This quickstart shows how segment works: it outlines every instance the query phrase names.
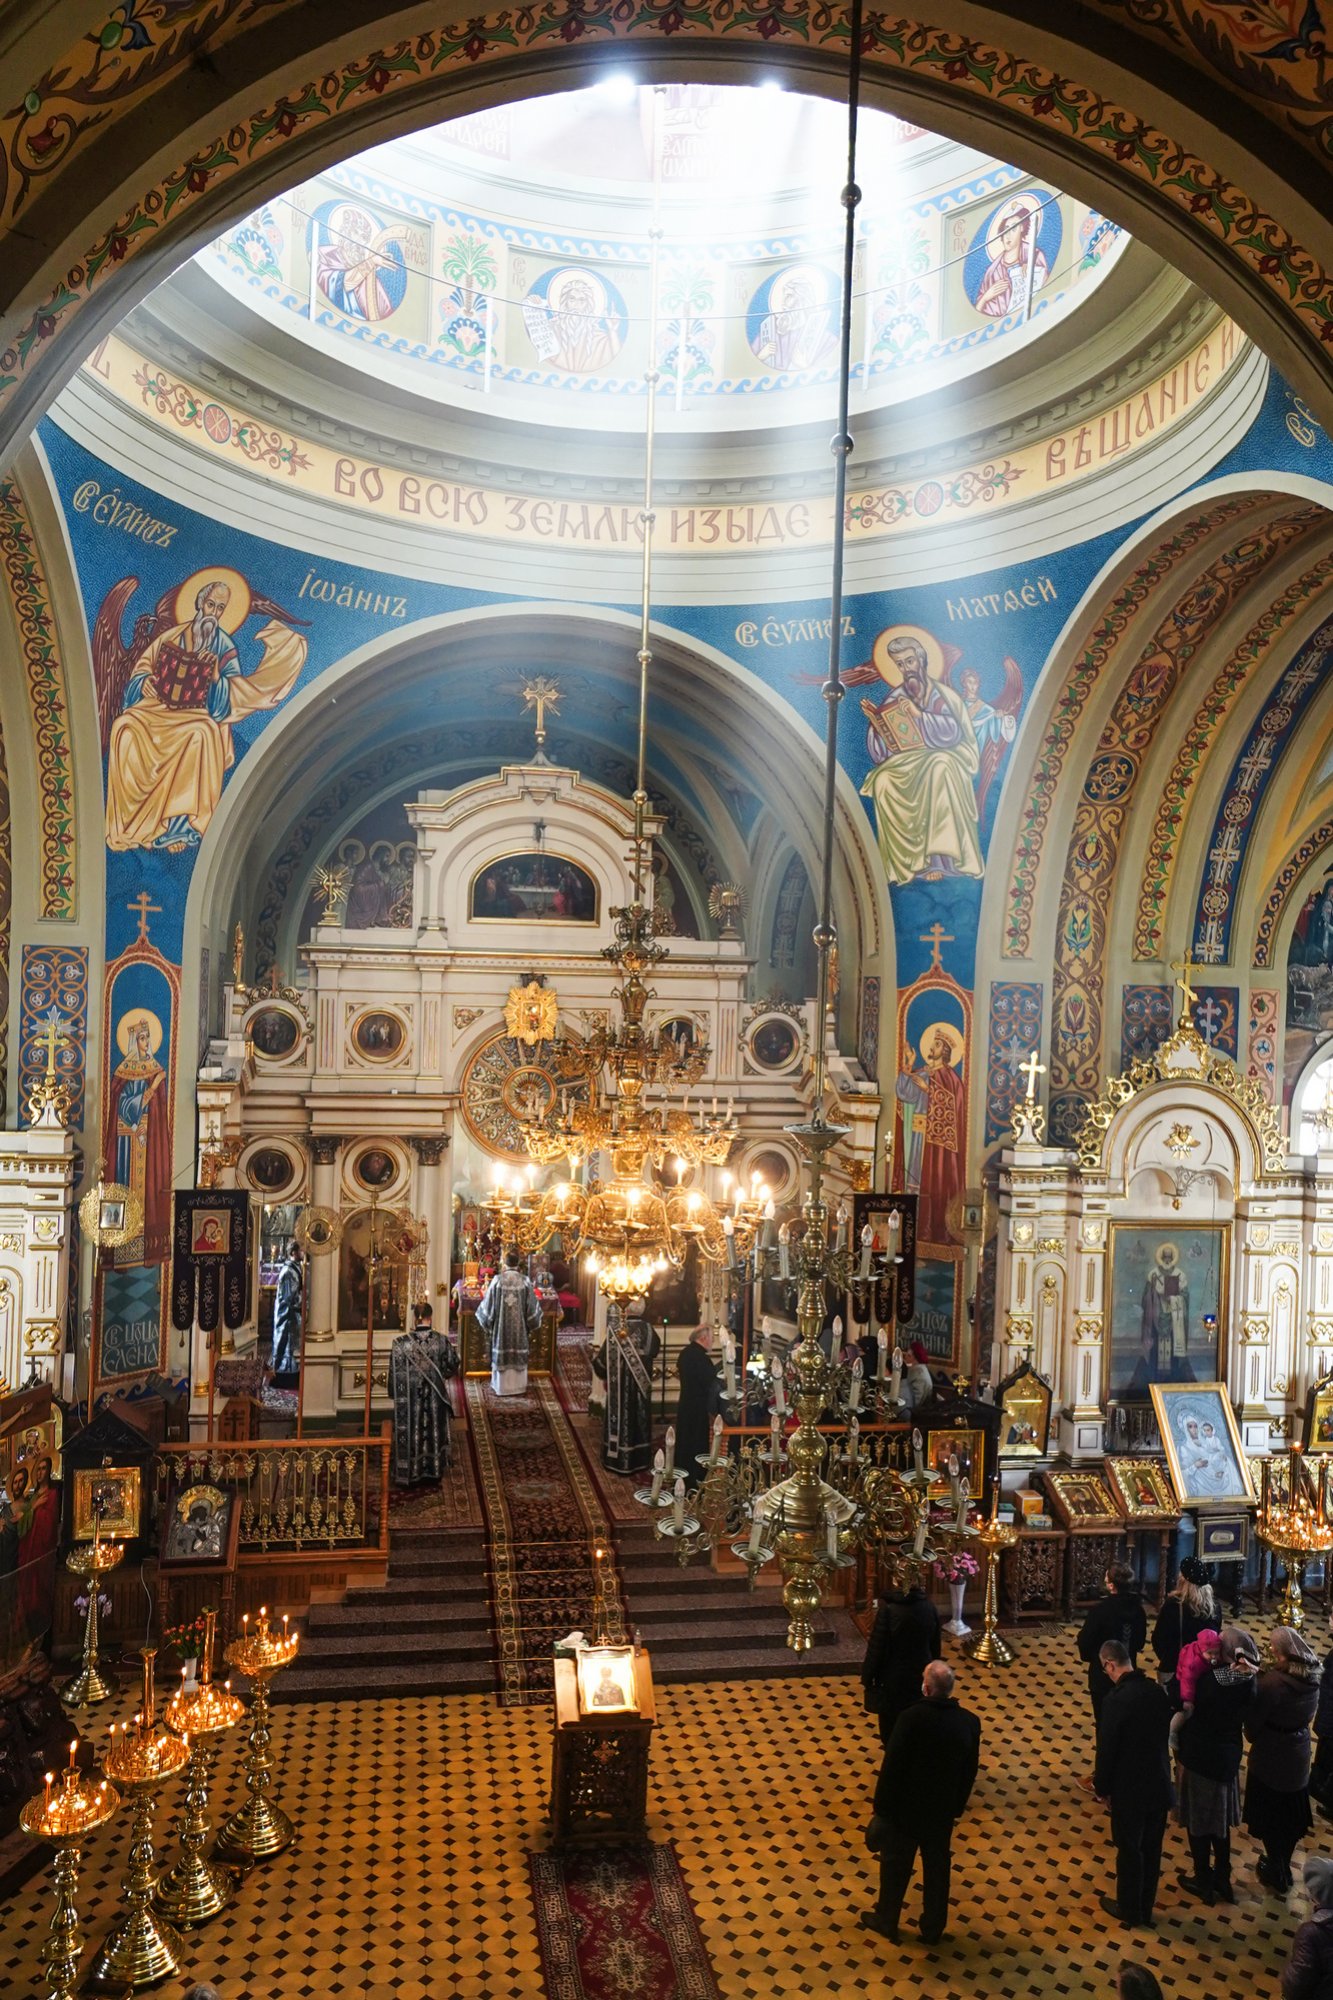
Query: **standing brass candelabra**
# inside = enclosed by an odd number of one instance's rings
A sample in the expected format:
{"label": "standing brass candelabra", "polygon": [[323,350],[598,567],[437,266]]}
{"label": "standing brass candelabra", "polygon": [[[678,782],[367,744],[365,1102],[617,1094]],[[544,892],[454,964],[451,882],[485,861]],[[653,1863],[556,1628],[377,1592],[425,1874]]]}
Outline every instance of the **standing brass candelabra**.
{"label": "standing brass candelabra", "polygon": [[1285,1586],[1277,1612],[1277,1621],[1299,1631],[1304,1623],[1303,1580],[1308,1562],[1319,1557],[1326,1562],[1333,1551],[1333,1528],[1328,1519],[1328,1467],[1321,1457],[1317,1484],[1303,1460],[1300,1445],[1292,1445],[1286,1453],[1285,1485],[1272,1477],[1272,1459],[1263,1460],[1256,1536],[1284,1566]]}
{"label": "standing brass candelabra", "polygon": [[122,1544],[100,1541],[100,1521],[94,1516],[94,1538],[91,1544],[77,1546],[66,1556],[66,1568],[84,1579],[88,1598],[80,1671],[60,1690],[60,1700],[67,1709],[73,1710],[102,1702],[114,1694],[117,1688],[116,1679],[100,1667],[98,1644],[100,1582],[102,1578],[121,1562],[124,1552]]}
{"label": "standing brass candelabra", "polygon": [[215,1851],[218,1855],[251,1862],[268,1859],[285,1850],[295,1834],[291,1817],[266,1797],[274,1764],[269,1753],[270,1739],[268,1687],[274,1674],[290,1663],[298,1651],[299,1635],[287,1632],[288,1617],[284,1616],[282,1634],[270,1632],[267,1608],[262,1606],[253,1633],[247,1613],[242,1637],[227,1648],[226,1661],[255,1684],[246,1765],[247,1799],[221,1830]]}
{"label": "standing brass candelabra", "polygon": [[1018,1530],[1012,1524],[1000,1521],[994,1514],[976,1530],[977,1537],[986,1553],[986,1576],[982,1632],[963,1644],[971,1659],[977,1663],[1007,1666],[1014,1658],[1014,1650],[1000,1634],[998,1612],[998,1567],[1002,1551],[1018,1542]]}
{"label": "standing brass candelabra", "polygon": [[143,1704],[132,1725],[123,1725],[104,1754],[104,1769],[117,1788],[133,1797],[132,1829],[127,1872],[122,1881],[126,1912],[96,1953],[88,1977],[90,1986],[102,1989],[144,1989],[181,1970],[184,1956],[183,1940],[174,1926],[155,1917],[151,1907],[155,1886],[153,1828],[158,1793],[186,1765],[189,1747],[174,1735],[155,1729],[154,1648],[143,1648]]}
{"label": "standing brass candelabra", "polygon": [[63,1773],[60,1788],[53,1792],[54,1774],[46,1774],[44,1794],[32,1797],[20,1813],[20,1825],[25,1835],[48,1842],[56,1851],[53,1875],[56,1898],[49,1939],[42,1952],[48,2000],[72,2000],[84,1940],[78,1926],[76,1895],[81,1849],[88,1836],[109,1820],[120,1803],[119,1793],[105,1781],[95,1786],[85,1781],[74,1766],[78,1742],[71,1744],[69,1768]]}
{"label": "standing brass candelabra", "polygon": [[194,1686],[184,1684],[172,1693],[163,1713],[167,1726],[191,1745],[180,1837],[180,1858],[158,1885],[153,1908],[181,1928],[192,1928],[206,1922],[228,1906],[236,1889],[235,1871],[203,1859],[209,1833],[208,1798],[212,1769],[221,1734],[235,1725],[245,1713],[244,1702],[231,1692],[229,1683],[220,1687],[211,1680],[217,1614],[207,1609],[198,1681]]}

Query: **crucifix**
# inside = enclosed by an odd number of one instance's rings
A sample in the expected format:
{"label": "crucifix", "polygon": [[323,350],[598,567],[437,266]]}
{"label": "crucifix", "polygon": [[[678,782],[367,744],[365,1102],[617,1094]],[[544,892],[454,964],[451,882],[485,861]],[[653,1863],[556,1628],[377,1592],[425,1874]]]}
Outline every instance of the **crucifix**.
{"label": "crucifix", "polygon": [[48,1079],[56,1075],[56,1058],[58,1048],[67,1044],[70,1038],[67,1032],[69,1023],[53,1008],[44,1018],[44,1026],[36,1038],[38,1046],[45,1049],[45,1073]]}
{"label": "crucifix", "polygon": [[525,684],[522,690],[525,709],[536,709],[535,731],[537,756],[541,759],[546,737],[545,717],[548,707],[552,714],[558,714],[561,692],[556,684],[546,676],[538,676]]}
{"label": "crucifix", "polygon": [[148,919],[150,915],[162,913],[160,906],[152,904],[147,891],[142,889],[138,896],[125,906],[128,912],[138,917],[138,941],[148,941],[149,935]]}
{"label": "crucifix", "polygon": [[1025,1102],[1031,1104],[1035,1099],[1037,1077],[1046,1073],[1046,1067],[1037,1060],[1037,1051],[1033,1049],[1025,1062],[1018,1064],[1018,1074],[1026,1079]]}
{"label": "crucifix", "polygon": [[942,970],[941,947],[943,943],[956,941],[953,936],[944,932],[941,924],[937,920],[928,931],[920,936],[919,941],[930,944],[932,951],[931,970]]}
{"label": "crucifix", "polygon": [[1193,1026],[1192,1011],[1197,995],[1190,979],[1192,964],[1190,949],[1187,944],[1180,967],[1180,976],[1175,983],[1181,992],[1181,1026]]}

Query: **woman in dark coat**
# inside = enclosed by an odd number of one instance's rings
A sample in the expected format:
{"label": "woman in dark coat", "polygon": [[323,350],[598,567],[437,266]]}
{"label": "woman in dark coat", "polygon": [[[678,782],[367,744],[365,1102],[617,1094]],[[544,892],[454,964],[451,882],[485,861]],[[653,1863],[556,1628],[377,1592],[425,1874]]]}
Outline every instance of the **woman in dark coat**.
{"label": "woman in dark coat", "polygon": [[1177,1585],[1164,1602],[1155,1623],[1152,1636],[1152,1647],[1158,1663],[1159,1677],[1164,1682],[1174,1678],[1180,1650],[1206,1628],[1217,1628],[1220,1624],[1208,1566],[1196,1557],[1188,1557],[1181,1563]]}
{"label": "woman in dark coat", "polygon": [[1126,1563],[1114,1563],[1106,1573],[1105,1582],[1108,1595],[1097,1602],[1087,1613],[1077,1641],[1079,1656],[1088,1666],[1088,1689],[1095,1721],[1099,1716],[1102,1702],[1111,1685],[1100,1664],[1100,1647],[1109,1640],[1125,1645],[1133,1665],[1137,1666],[1137,1656],[1147,1642],[1146,1614],[1132,1569]]}
{"label": "woman in dark coat", "polygon": [[701,1477],[697,1459],[709,1450],[712,1424],[720,1399],[718,1370],[709,1352],[713,1338],[711,1326],[697,1327],[676,1361],[676,1370],[681,1386],[676,1415],[675,1463],[691,1486]]}
{"label": "woman in dark coat", "polygon": [[909,1571],[907,1588],[891,1588],[879,1602],[862,1669],[865,1707],[877,1716],[882,1743],[886,1749],[896,1721],[904,1709],[921,1698],[922,1673],[930,1661],[941,1658],[941,1631],[939,1614]]}
{"label": "woman in dark coat", "polygon": [[1303,1885],[1311,1904],[1311,1916],[1296,1931],[1281,1981],[1282,2000],[1324,2000],[1333,1987],[1333,1863],[1322,1856],[1306,1859],[1303,1870]]}
{"label": "woman in dark coat", "polygon": [[1235,1901],[1231,1878],[1231,1828],[1240,1822],[1239,1771],[1243,1747],[1243,1731],[1256,1695],[1257,1652],[1249,1635],[1231,1626],[1223,1630],[1218,1662],[1203,1675],[1196,1688],[1193,1712],[1186,1717],[1178,1736],[1179,1780],[1178,1820],[1187,1833],[1193,1864],[1193,1876],[1182,1874],[1182,1884],[1206,1904]]}
{"label": "woman in dark coat", "polygon": [[1279,1625],[1272,1634],[1273,1667],[1258,1677],[1255,1698],[1244,1726],[1250,1744],[1245,1801],[1246,1826],[1266,1850],[1256,1867],[1260,1881],[1273,1892],[1284,1893],[1292,1887],[1291,1858],[1296,1846],[1312,1826],[1308,1786],[1311,1762],[1310,1726],[1318,1704],[1322,1669],[1312,1649],[1295,1630]]}
{"label": "woman in dark coat", "polygon": [[[1333,1647],[1324,1658],[1314,1727],[1318,1740],[1309,1786],[1311,1797],[1328,1816],[1333,1816]],[[1330,1630],[1333,1630],[1333,1616],[1330,1616]]]}

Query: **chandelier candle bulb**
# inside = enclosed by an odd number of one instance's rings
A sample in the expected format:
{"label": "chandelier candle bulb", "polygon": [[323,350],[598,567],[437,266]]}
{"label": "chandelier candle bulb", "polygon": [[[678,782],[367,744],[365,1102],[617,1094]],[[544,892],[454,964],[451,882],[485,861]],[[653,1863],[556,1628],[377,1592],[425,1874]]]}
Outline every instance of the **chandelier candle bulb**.
{"label": "chandelier candle bulb", "polygon": [[950,1504],[956,1506],[959,1495],[959,1461],[956,1454],[951,1453],[948,1460],[948,1471],[950,1487]]}
{"label": "chandelier candle bulb", "polygon": [[753,1510],[747,1547],[747,1551],[750,1557],[757,1557],[760,1552],[763,1530],[763,1519],[757,1498]]}
{"label": "chandelier candle bulb", "polygon": [[779,1262],[779,1276],[784,1283],[790,1279],[790,1231],[789,1224],[785,1223],[780,1228],[778,1234]]}
{"label": "chandelier candle bulb", "polygon": [[723,1437],[724,1426],[722,1417],[719,1413],[713,1419],[709,1457],[708,1462],[710,1467],[716,1466],[722,1453]]}
{"label": "chandelier candle bulb", "polygon": [[685,1481],[683,1475],[677,1475],[673,1489],[673,1524],[678,1534],[683,1531],[685,1518]]}
{"label": "chandelier candle bulb", "polygon": [[877,1382],[883,1382],[888,1345],[887,1334],[883,1326],[877,1328],[876,1339],[877,1353],[875,1378]]}
{"label": "chandelier candle bulb", "polygon": [[780,1420],[776,1410],[770,1417],[770,1449],[774,1463],[778,1460],[780,1449]]}
{"label": "chandelier candle bulb", "polygon": [[651,1504],[656,1504],[660,1495],[665,1476],[665,1454],[659,1447],[655,1454],[653,1471],[650,1490]]}
{"label": "chandelier candle bulb", "polygon": [[849,1459],[854,1466],[857,1462],[859,1453],[859,1435],[860,1429],[858,1417],[854,1413],[850,1421],[848,1433],[848,1453]]}
{"label": "chandelier candle bulb", "polygon": [[736,1352],[735,1342],[729,1333],[724,1337],[723,1348],[725,1390],[729,1399],[736,1394],[735,1368]]}
{"label": "chandelier candle bulb", "polygon": [[780,1359],[775,1358],[771,1370],[774,1394],[774,1412],[775,1420],[786,1416],[787,1406],[783,1365]]}
{"label": "chandelier candle bulb", "polygon": [[863,1365],[859,1356],[853,1363],[851,1373],[850,1398],[850,1408],[854,1414],[859,1409],[863,1386]]}
{"label": "chandelier candle bulb", "polygon": [[[912,1447],[914,1463],[914,1471],[918,1476],[924,1472],[924,1447],[922,1435],[919,1429],[914,1428],[912,1434]],[[895,1355],[896,1364],[900,1362],[900,1356]]]}
{"label": "chandelier candle bulb", "polygon": [[664,1473],[666,1478],[670,1479],[675,1469],[675,1456],[676,1434],[674,1426],[668,1426],[665,1435],[665,1456]]}
{"label": "chandelier candle bulb", "polygon": [[965,1476],[959,1483],[958,1500],[958,1509],[955,1524],[955,1532],[962,1533],[966,1530],[969,1499],[969,1482]]}
{"label": "chandelier candle bulb", "polygon": [[890,1400],[895,1404],[901,1400],[901,1382],[904,1358],[901,1348],[895,1344],[892,1354],[890,1382]]}
{"label": "chandelier candle bulb", "polygon": [[826,1528],[826,1553],[830,1560],[836,1560],[838,1553],[838,1523],[835,1515],[831,1511],[827,1517]]}
{"label": "chandelier candle bulb", "polygon": [[868,1279],[871,1273],[871,1263],[874,1240],[874,1231],[870,1224],[866,1222],[860,1233],[860,1261],[858,1271],[858,1277],[863,1280]]}

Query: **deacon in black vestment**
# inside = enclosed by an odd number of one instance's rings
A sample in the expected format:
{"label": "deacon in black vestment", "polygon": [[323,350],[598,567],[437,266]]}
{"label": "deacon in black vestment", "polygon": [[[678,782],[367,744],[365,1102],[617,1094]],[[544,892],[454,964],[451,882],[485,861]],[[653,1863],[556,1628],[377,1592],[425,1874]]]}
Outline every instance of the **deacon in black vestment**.
{"label": "deacon in black vestment", "polygon": [[710,1354],[714,1332],[710,1326],[700,1326],[675,1361],[681,1387],[676,1416],[675,1463],[691,1486],[704,1476],[697,1460],[710,1449],[712,1422],[720,1404],[719,1371]]}
{"label": "deacon in black vestment", "polygon": [[459,1371],[458,1354],[446,1335],[434,1331],[430,1305],[414,1306],[414,1329],[393,1339],[390,1355],[390,1392],[393,1409],[393,1448],[392,1483],[399,1487],[440,1480],[449,1461],[449,1426],[451,1413],[448,1380]]}
{"label": "deacon in black vestment", "polygon": [[934,1661],[924,1670],[921,1698],[900,1714],[885,1754],[874,1797],[874,1816],[866,1833],[867,1845],[880,1856],[880,1889],[875,1909],[861,1914],[861,1925],[897,1942],[901,1909],[919,1850],[922,1864],[921,1937],[932,1945],[943,1935],[947,1918],[953,1825],[966,1806],[979,1767],[980,1719],[953,1699],[955,1676],[946,1663]]}
{"label": "deacon in black vestment", "polygon": [[621,1333],[610,1327],[603,1347],[594,1363],[606,1384],[603,1430],[603,1463],[609,1470],[623,1474],[637,1474],[648,1470],[652,1454],[652,1368],[660,1347],[660,1338],[646,1317],[627,1318]]}

